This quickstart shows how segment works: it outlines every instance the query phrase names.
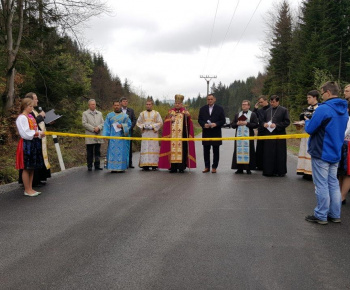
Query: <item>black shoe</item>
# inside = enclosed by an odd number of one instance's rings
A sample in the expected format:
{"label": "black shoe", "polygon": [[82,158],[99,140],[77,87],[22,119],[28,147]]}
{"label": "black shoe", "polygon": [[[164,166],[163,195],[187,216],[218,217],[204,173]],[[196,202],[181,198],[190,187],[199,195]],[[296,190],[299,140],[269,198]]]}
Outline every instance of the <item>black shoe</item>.
{"label": "black shoe", "polygon": [[142,171],[149,171],[149,167],[144,167],[143,166]]}
{"label": "black shoe", "polygon": [[306,221],[316,223],[323,225],[329,224],[328,223],[328,221],[324,221],[317,218],[313,215],[308,215],[310,216],[306,216],[305,219]]}
{"label": "black shoe", "polygon": [[88,167],[88,171],[92,171],[92,168],[90,167]]}
{"label": "black shoe", "polygon": [[333,218],[328,216],[327,219],[329,221],[335,223],[341,223],[341,219],[339,218]]}
{"label": "black shoe", "polygon": [[346,204],[346,200],[345,198],[342,202],[342,205],[345,205]]}
{"label": "black shoe", "polygon": [[136,168],[132,165],[129,165],[129,168]]}
{"label": "black shoe", "polygon": [[95,170],[103,170],[103,168],[99,167],[95,167]]}
{"label": "black shoe", "polygon": [[250,175],[251,174],[252,174],[251,170],[246,170],[246,173]]}
{"label": "black shoe", "polygon": [[312,180],[312,175],[306,174],[304,174],[302,178],[306,180],[312,181],[313,179]]}
{"label": "black shoe", "polygon": [[46,183],[40,182],[39,182],[35,184],[32,184],[33,187],[41,187],[46,185]]}
{"label": "black shoe", "polygon": [[179,169],[179,173],[184,173],[184,170],[183,169]]}
{"label": "black shoe", "polygon": [[173,173],[177,173],[177,170],[176,169],[172,169],[168,172]]}
{"label": "black shoe", "polygon": [[242,169],[238,169],[235,173],[236,174],[243,174],[243,170]]}
{"label": "black shoe", "polygon": [[152,167],[152,171],[157,171],[159,169],[156,167]]}

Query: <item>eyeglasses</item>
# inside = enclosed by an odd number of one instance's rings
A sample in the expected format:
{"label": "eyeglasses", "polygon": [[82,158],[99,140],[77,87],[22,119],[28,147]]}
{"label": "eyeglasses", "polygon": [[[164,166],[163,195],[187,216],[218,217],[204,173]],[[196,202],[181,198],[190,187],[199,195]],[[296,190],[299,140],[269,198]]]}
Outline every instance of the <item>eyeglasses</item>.
{"label": "eyeglasses", "polygon": [[324,91],[325,92],[321,93],[321,97],[322,96],[329,91],[326,91],[328,90]]}

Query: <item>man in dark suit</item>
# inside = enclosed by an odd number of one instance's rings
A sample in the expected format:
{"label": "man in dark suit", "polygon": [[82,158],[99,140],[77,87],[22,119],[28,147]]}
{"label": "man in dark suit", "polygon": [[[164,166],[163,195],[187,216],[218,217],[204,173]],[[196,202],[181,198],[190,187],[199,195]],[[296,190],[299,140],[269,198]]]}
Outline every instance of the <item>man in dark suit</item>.
{"label": "man in dark suit", "polygon": [[[122,112],[128,115],[130,120],[131,120],[131,127],[129,132],[129,136],[132,137],[133,135],[133,128],[135,127],[136,123],[136,119],[135,115],[134,110],[128,107],[128,101],[126,97],[122,97],[120,100],[121,105],[122,105]],[[134,168],[132,160],[132,140],[130,140],[129,162],[129,168]]]}
{"label": "man in dark suit", "polygon": [[[202,132],[202,138],[222,138],[221,128],[225,123],[225,116],[223,107],[215,104],[216,98],[210,93],[207,97],[207,105],[201,107],[198,118],[198,122],[203,129]],[[212,173],[216,173],[219,161],[219,146],[222,145],[222,141],[202,141],[203,148],[204,152],[205,169],[201,172],[206,173],[210,171],[210,149],[213,145],[213,156]]]}

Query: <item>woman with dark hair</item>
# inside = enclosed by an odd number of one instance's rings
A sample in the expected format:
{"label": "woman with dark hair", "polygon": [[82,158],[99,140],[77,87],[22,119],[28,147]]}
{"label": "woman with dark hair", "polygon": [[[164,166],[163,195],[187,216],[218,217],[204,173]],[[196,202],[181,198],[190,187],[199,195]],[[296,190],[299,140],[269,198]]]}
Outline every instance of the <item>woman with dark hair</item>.
{"label": "woman with dark hair", "polygon": [[[300,147],[298,157],[297,169],[296,171],[298,175],[303,175],[304,179],[312,180],[311,156],[307,153],[308,147],[307,143],[309,138],[301,138]],[[300,116],[300,122],[295,122],[296,128],[300,130],[302,129],[305,134],[304,128],[305,124],[305,117],[309,119],[311,118],[318,105],[319,92],[317,90],[313,90],[307,93],[307,102],[309,106],[306,108]]]}
{"label": "woman with dark hair", "polygon": [[33,109],[33,100],[29,98],[25,98],[21,100],[21,113],[16,120],[16,125],[21,138],[18,144],[16,155],[16,169],[23,169],[22,178],[24,186],[24,195],[32,197],[40,194],[40,192],[33,190],[32,185],[34,173],[35,169],[43,167],[44,162],[41,150],[42,150],[41,145],[40,138],[45,137],[44,132],[38,131],[38,126],[34,117],[30,114]]}

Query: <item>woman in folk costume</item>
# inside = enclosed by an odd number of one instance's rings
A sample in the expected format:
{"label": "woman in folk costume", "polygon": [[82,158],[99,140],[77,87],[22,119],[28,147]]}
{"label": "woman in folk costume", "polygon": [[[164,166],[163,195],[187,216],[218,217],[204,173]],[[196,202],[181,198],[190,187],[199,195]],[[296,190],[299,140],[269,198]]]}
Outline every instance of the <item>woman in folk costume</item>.
{"label": "woman in folk costume", "polygon": [[[296,171],[298,175],[303,175],[304,179],[312,180],[311,157],[307,151],[309,146],[307,145],[309,138],[301,138],[299,151],[298,158],[297,169]],[[294,123],[297,129],[299,130],[303,129],[303,133],[305,133],[304,127],[305,125],[305,117],[309,119],[313,116],[312,115],[318,106],[319,91],[313,90],[307,93],[307,101],[309,106],[304,111],[300,116],[300,121]]]}
{"label": "woman in folk costume", "polygon": [[33,100],[29,98],[24,98],[21,102],[21,109],[22,113],[18,117],[16,121],[16,125],[21,138],[18,144],[16,155],[16,169],[23,169],[22,178],[24,186],[24,195],[32,197],[40,194],[40,192],[33,190],[32,185],[34,173],[34,170],[43,167],[44,163],[42,152],[41,141],[40,139],[45,136],[44,132],[38,130],[38,126],[35,119],[31,114],[33,107]]}
{"label": "woman in folk costume", "polygon": [[[158,112],[152,109],[153,105],[153,99],[148,99],[146,103],[146,110],[140,113],[139,117],[137,121],[136,126],[140,128],[142,133],[142,137],[147,138],[158,138],[158,132],[163,124],[162,118]],[[139,165],[144,171],[148,171],[151,166],[153,171],[158,167],[159,157],[159,151],[160,149],[158,141],[146,140],[141,141],[141,148]]]}
{"label": "woman in folk costume", "polygon": [[[251,174],[251,170],[254,170],[256,166],[255,155],[254,140],[237,140],[235,143],[235,147],[233,155],[232,165],[231,169],[237,169],[236,174],[243,174],[243,170],[246,170],[247,174]],[[233,129],[236,129],[236,137],[243,137],[254,136],[254,129],[258,127],[258,120],[257,116],[254,112],[250,111],[250,101],[246,100],[242,100],[242,111],[236,115],[231,125]]]}
{"label": "woman in folk costume", "polygon": [[[47,142],[46,135],[41,140],[42,149],[42,153],[44,161],[43,167],[34,170],[33,187],[38,187],[42,186],[46,184],[47,178],[51,177],[50,167],[51,167],[48,159]],[[38,98],[36,94],[32,92],[30,92],[25,95],[25,98],[29,98],[33,100],[33,110],[31,114],[35,119],[38,126],[38,130],[44,132],[46,131],[46,128],[44,120],[45,116],[45,112],[43,111],[39,112],[34,108],[38,106]],[[22,172],[20,169],[19,174],[19,183],[23,183],[22,178]]]}
{"label": "woman in folk costume", "polygon": [[[196,161],[194,141],[181,141],[173,140],[171,141],[162,141],[161,145],[159,161],[159,168],[170,169],[170,173],[175,173],[178,171],[182,174],[186,168],[196,168]],[[176,94],[175,97],[175,107],[169,110],[164,122],[162,138],[193,138],[194,136],[193,123],[190,114],[183,106],[184,96]]]}

